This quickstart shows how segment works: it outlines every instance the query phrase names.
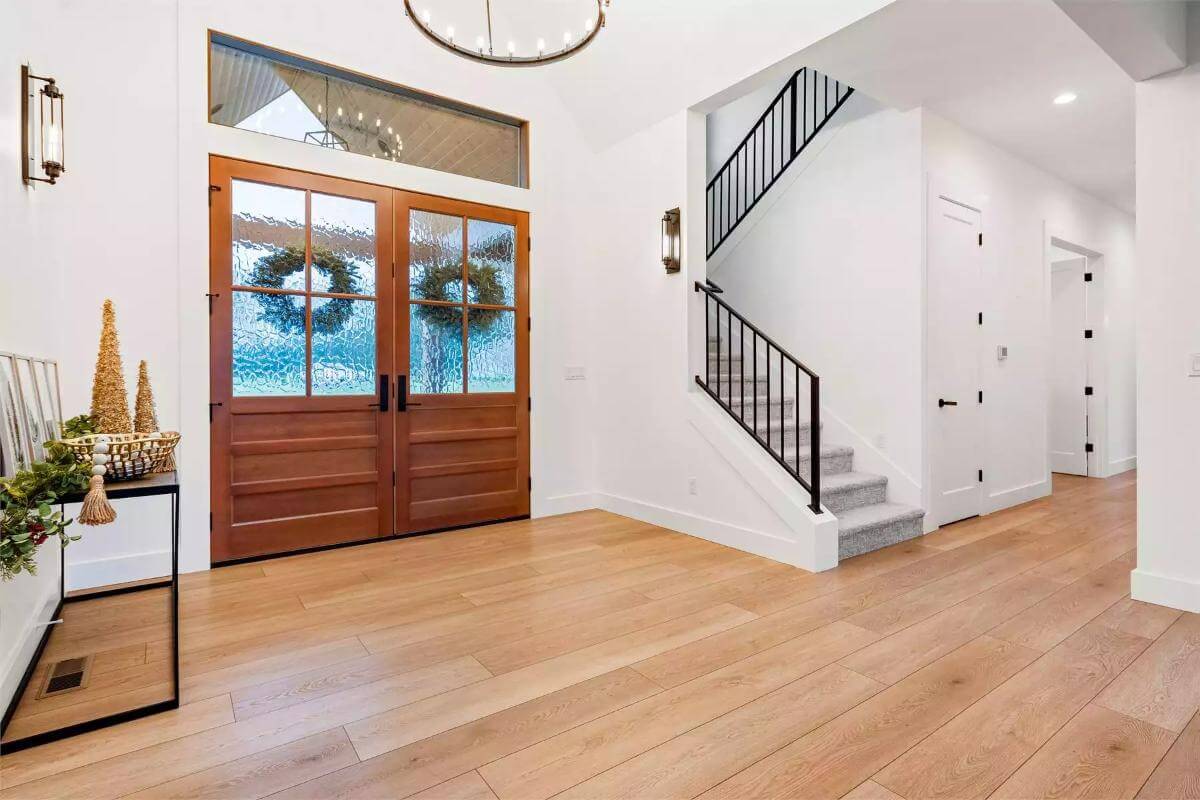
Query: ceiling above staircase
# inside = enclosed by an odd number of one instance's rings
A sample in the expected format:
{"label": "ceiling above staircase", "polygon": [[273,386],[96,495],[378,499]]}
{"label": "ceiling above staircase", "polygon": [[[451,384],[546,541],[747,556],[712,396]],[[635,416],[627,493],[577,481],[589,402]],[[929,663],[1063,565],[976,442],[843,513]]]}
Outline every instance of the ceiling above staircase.
{"label": "ceiling above staircase", "polygon": [[[836,76],[865,93],[899,109],[923,106],[1089,193],[1132,213],[1134,209],[1134,81],[1052,0],[974,0],[965,3],[940,0],[899,0],[812,46],[803,53],[805,63]],[[1055,106],[1053,98],[1067,91],[1077,94],[1076,102]]]}

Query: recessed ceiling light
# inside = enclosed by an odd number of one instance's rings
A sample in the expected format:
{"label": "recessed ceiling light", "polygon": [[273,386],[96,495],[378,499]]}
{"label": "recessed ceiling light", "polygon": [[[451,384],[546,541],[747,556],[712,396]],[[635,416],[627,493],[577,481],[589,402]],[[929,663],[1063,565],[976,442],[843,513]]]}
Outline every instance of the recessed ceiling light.
{"label": "recessed ceiling light", "polygon": [[1073,92],[1064,92],[1054,98],[1053,102],[1057,105],[1064,105],[1072,103],[1077,99],[1077,95]]}

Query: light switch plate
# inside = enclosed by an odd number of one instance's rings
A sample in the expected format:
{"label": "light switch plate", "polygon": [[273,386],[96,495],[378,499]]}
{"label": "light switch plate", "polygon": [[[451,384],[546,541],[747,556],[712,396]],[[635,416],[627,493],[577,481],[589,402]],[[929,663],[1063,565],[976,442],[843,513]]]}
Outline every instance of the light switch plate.
{"label": "light switch plate", "polygon": [[1200,353],[1194,353],[1190,355],[1190,360],[1189,377],[1200,377]]}
{"label": "light switch plate", "polygon": [[586,380],[586,371],[584,367],[580,366],[568,366],[565,370],[565,380],[571,381]]}
{"label": "light switch plate", "polygon": [[997,360],[1000,361],[1006,360],[1008,356],[1008,349],[1006,345],[997,345]]}

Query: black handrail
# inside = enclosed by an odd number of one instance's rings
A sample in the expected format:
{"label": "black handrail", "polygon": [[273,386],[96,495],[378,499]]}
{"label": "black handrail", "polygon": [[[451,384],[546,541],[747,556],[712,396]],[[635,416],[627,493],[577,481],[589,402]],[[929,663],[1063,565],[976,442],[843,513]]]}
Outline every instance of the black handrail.
{"label": "black handrail", "polygon": [[[695,281],[694,290],[705,294],[705,332],[706,364],[704,377],[695,375],[695,382],[711,397],[744,429],[797,481],[810,493],[810,509],[817,514],[822,513],[820,501],[821,468],[820,455],[820,377],[745,318],[719,296],[724,291],[710,281]],[[789,463],[784,422],[786,377],[789,365],[798,394],[801,372],[808,378],[810,394],[809,423],[809,477],[805,479],[800,470],[800,422],[798,398],[792,402],[795,430],[794,459]],[[772,348],[778,353],[779,379],[775,387],[779,404],[778,425],[778,450],[772,438]],[[763,342],[763,358],[765,362],[765,437],[759,430],[758,408],[760,402],[759,341]],[[739,408],[734,410],[733,357],[736,353],[740,363],[738,378]],[[746,395],[746,370],[747,354],[751,364],[750,384],[752,409],[747,420]],[[709,349],[715,327],[717,379],[713,387],[713,352]],[[722,348],[721,324],[722,310],[725,316],[728,335],[724,352]],[[723,365],[727,373],[723,388],[720,371]],[[734,351],[735,319],[738,347]],[[747,330],[750,334],[750,347],[747,353]]]}
{"label": "black handrail", "polygon": [[707,256],[711,257],[791,164],[853,93],[854,89],[806,67],[793,74],[707,185]]}

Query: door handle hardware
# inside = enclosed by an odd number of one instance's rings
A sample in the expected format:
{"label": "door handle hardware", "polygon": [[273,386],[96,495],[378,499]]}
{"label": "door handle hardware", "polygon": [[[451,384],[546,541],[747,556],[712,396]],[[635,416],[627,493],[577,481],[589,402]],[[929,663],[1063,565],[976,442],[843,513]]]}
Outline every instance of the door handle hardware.
{"label": "door handle hardware", "polygon": [[401,413],[406,412],[408,404],[408,377],[405,373],[404,375],[397,375],[396,382],[396,409],[397,413]]}
{"label": "door handle hardware", "polygon": [[379,402],[369,404],[369,407],[374,407],[379,408],[381,412],[387,412],[389,407],[388,402],[390,392],[389,377],[386,373],[379,376]]}
{"label": "door handle hardware", "polygon": [[952,401],[939,398],[938,403],[938,407],[942,408],[946,406],[956,406],[958,405],[957,401]]}

